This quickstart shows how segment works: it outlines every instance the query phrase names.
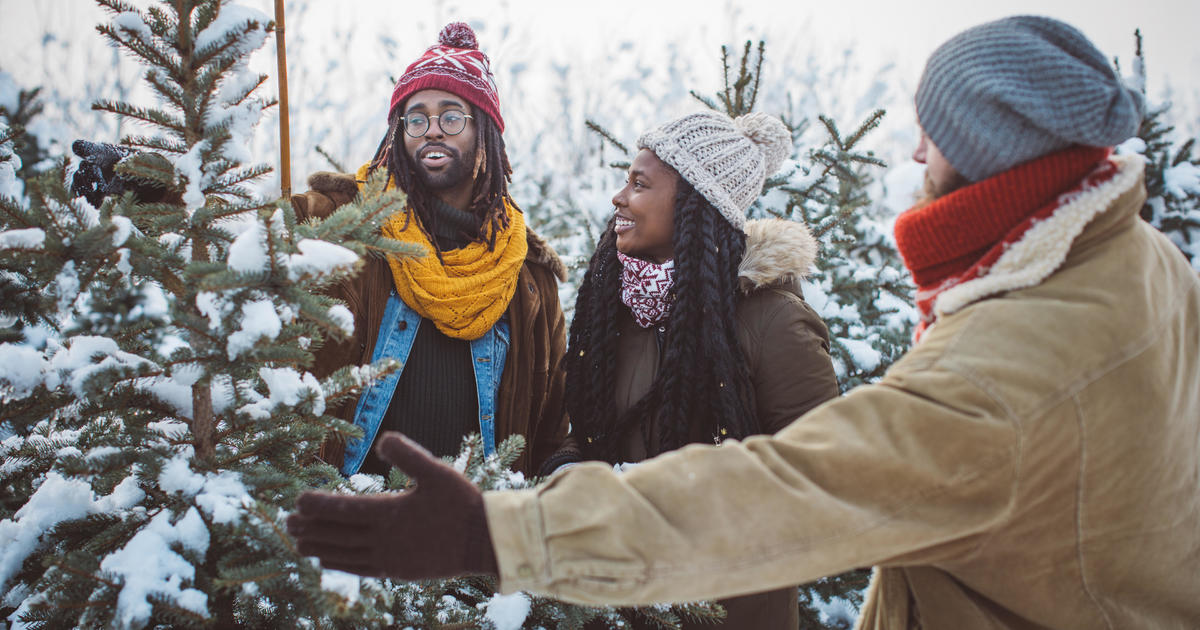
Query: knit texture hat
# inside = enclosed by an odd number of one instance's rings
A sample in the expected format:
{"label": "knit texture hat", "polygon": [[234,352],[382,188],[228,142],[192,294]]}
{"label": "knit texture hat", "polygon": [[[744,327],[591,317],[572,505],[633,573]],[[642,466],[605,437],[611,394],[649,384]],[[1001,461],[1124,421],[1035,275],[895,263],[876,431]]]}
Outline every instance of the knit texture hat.
{"label": "knit texture hat", "polygon": [[487,56],[479,50],[475,33],[466,23],[454,22],[446,25],[439,34],[438,44],[427,49],[423,55],[409,66],[396,84],[389,109],[389,120],[394,109],[410,95],[418,91],[428,89],[438,89],[453,93],[465,99],[492,118],[503,133],[504,123],[500,114],[497,89]]}
{"label": "knit texture hat", "polygon": [[776,172],[791,151],[791,134],[779,119],[762,113],[750,113],[734,119],[714,111],[702,111],[668,122],[642,134],[637,143],[639,149],[650,149],[661,160],[672,167],[715,207],[735,228],[742,229],[746,221],[745,212],[761,193],[766,177]]}
{"label": "knit texture hat", "polygon": [[937,49],[927,63],[917,91],[916,106],[920,126],[953,167],[970,181],[985,179],[1021,163],[1073,145],[1106,147],[1118,144],[1137,133],[1145,107],[1140,92],[1127,88],[1116,74],[1107,59],[1079,30],[1058,20],[1033,16],[1015,16],[979,25],[956,35]]}

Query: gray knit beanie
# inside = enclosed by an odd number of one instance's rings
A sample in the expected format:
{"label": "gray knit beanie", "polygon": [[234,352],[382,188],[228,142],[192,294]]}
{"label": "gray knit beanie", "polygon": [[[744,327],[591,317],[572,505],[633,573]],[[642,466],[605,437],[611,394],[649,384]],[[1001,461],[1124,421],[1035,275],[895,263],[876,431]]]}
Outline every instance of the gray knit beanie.
{"label": "gray knit beanie", "polygon": [[980,181],[1024,162],[1073,145],[1113,146],[1136,134],[1145,108],[1140,92],[1126,87],[1103,55],[1079,30],[1058,20],[1033,16],[1015,16],[979,25],[956,35],[937,49],[927,63],[917,91],[916,106],[920,126],[952,166],[970,181]]}
{"label": "gray knit beanie", "polygon": [[746,221],[745,212],[761,193],[766,177],[776,172],[791,151],[791,134],[779,119],[762,113],[750,113],[734,119],[714,111],[701,111],[663,124],[642,134],[637,141],[638,149],[650,149],[661,160],[673,168],[702,195],[737,229],[742,229]]}

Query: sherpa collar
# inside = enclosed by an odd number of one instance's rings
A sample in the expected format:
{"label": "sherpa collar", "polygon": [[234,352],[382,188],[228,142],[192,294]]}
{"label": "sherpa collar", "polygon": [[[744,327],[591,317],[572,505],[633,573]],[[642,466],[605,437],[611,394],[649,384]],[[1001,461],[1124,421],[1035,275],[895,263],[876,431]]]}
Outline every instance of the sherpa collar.
{"label": "sherpa collar", "polygon": [[[1103,212],[1119,197],[1141,181],[1145,163],[1140,155],[1111,156],[1101,161],[1076,184],[1065,190],[1039,209],[1035,209],[1008,233],[959,272],[935,278],[918,279],[917,306],[922,312],[922,321],[916,333],[917,337],[938,318],[956,312],[973,303],[997,294],[1038,285],[1057,270],[1066,259],[1075,240],[1094,219]],[[913,259],[913,251],[906,252],[901,232],[906,228],[897,221],[897,241],[907,261]]]}
{"label": "sherpa collar", "polygon": [[1111,179],[1065,195],[1052,215],[1029,229],[1022,239],[1010,245],[984,276],[944,291],[935,304],[935,313],[940,316],[953,313],[976,301],[1000,293],[1037,285],[1047,278],[1063,264],[1075,240],[1093,220],[1110,206],[1115,200],[1140,182],[1144,171],[1144,158],[1139,155],[1111,156],[1110,161],[1116,168],[1116,172]]}

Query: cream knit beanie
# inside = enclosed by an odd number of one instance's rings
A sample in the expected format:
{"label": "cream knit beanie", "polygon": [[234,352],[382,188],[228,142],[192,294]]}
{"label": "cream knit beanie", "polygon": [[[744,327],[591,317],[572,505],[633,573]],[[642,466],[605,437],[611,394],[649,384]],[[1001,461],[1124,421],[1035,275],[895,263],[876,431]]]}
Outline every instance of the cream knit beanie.
{"label": "cream knit beanie", "polygon": [[745,212],[760,194],[767,177],[777,171],[791,151],[791,134],[778,118],[757,112],[740,116],[735,120],[714,111],[701,111],[663,124],[642,134],[637,143],[639,149],[650,149],[661,160],[673,168],[714,206],[735,228],[742,229],[746,221]]}

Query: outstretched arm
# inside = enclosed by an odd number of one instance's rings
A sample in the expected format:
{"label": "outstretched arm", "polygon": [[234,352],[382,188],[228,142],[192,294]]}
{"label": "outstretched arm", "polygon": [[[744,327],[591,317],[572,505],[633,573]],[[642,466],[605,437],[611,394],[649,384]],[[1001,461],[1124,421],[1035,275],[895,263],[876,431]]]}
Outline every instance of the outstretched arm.
{"label": "outstretched arm", "polygon": [[[305,492],[288,524],[303,553],[319,556],[326,567],[367,575],[419,579],[476,573],[499,574],[503,592],[522,590],[586,604],[637,605],[732,596],[778,588],[866,565],[930,563],[971,554],[1005,517],[1014,484],[1018,442],[1014,423],[994,399],[959,373],[926,368],[882,385],[866,386],[803,417],[775,435],[712,446],[692,445],[647,461],[618,476],[603,464],[585,463],[535,489],[481,493],[459,473],[396,433],[381,438],[380,454],[410,474],[417,484],[416,490],[361,497]],[[955,404],[939,402],[934,390]]]}
{"label": "outstretched arm", "polygon": [[[503,593],[519,590],[591,605],[629,605],[726,597],[774,589],[869,565],[922,564],[968,556],[1007,515],[1016,472],[1016,426],[997,401],[959,374],[929,368],[885,385],[866,386],[814,410],[776,434],[713,446],[691,445],[646,461],[619,475],[604,465],[584,463],[530,490],[485,493],[484,498]],[[954,403],[939,402],[931,393],[939,392]]]}

